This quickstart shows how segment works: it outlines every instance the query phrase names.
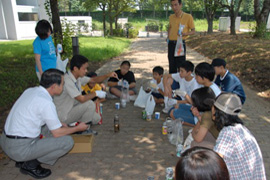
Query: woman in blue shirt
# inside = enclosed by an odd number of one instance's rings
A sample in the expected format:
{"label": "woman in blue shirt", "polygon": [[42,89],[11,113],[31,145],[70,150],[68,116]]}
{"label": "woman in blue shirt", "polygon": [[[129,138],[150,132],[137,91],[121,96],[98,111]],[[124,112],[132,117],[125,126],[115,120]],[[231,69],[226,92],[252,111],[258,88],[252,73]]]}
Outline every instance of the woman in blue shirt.
{"label": "woman in blue shirt", "polygon": [[56,68],[56,53],[54,44],[52,40],[51,34],[53,33],[52,28],[50,24],[47,20],[40,20],[37,24],[35,30],[35,31],[38,36],[34,41],[33,44],[36,66],[36,71],[38,79],[40,80],[42,73],[48,69],[52,68]]}

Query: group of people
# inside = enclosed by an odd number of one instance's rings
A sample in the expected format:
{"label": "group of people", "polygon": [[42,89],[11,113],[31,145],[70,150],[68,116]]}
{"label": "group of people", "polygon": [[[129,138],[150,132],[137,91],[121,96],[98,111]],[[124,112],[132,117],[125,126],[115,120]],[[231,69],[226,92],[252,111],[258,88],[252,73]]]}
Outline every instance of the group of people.
{"label": "group of people", "polygon": [[[169,74],[164,74],[164,68],[158,65],[152,69],[153,78],[151,82],[152,94],[157,104],[164,104],[163,112],[173,119],[180,119],[184,125],[192,127],[191,135],[193,140],[190,148],[183,153],[175,169],[175,179],[266,179],[264,166],[261,152],[256,140],[238,116],[246,97],[240,81],[237,77],[228,71],[225,60],[219,58],[213,59],[211,64],[204,62],[199,64],[195,67],[193,63],[185,60],[185,56],[174,57],[174,53],[179,33],[179,27],[183,27],[181,33],[184,49],[187,36],[195,33],[195,28],[192,16],[181,10],[182,5],[181,0],[171,0],[171,5],[175,14],[170,16],[168,35],[168,46]],[[122,61],[119,70],[100,76],[94,73],[87,74],[88,59],[81,55],[74,55],[70,61],[69,70],[65,74],[61,71],[56,69],[56,51],[51,36],[53,31],[49,22],[45,20],[40,20],[35,29],[38,36],[33,43],[36,65],[37,76],[40,82],[40,86],[27,89],[18,99],[13,106],[7,118],[1,138],[1,147],[8,156],[16,162],[15,166],[19,168],[22,173],[30,175],[36,178],[45,178],[51,174],[51,170],[41,167],[41,163],[53,165],[59,158],[71,150],[74,143],[72,138],[68,135],[78,132],[88,131],[91,125],[98,124],[102,117],[97,110],[97,102],[105,101],[106,93],[104,85],[99,84],[108,79],[109,92],[116,97],[121,97],[121,88],[124,80],[128,82],[130,98],[136,97],[136,82],[134,74],[130,69],[131,65],[129,61]],[[69,126],[77,121],[78,126]]]}
{"label": "group of people", "polygon": [[[226,69],[226,61],[220,58],[212,59],[212,64],[204,62],[198,64],[195,68],[195,75],[193,75],[194,67],[193,63],[189,61],[182,62],[179,67],[178,73],[168,74],[163,74],[163,68],[159,66],[153,67],[153,77],[155,81],[150,81],[155,83],[152,94],[155,99],[156,103],[166,104],[163,112],[168,114],[172,119],[180,119],[184,125],[192,127],[190,149],[185,151],[179,161],[176,167],[176,179],[206,179],[205,171],[200,168],[206,168],[215,175],[214,171],[209,170],[214,167],[219,167],[220,174],[217,174],[208,179],[217,179],[220,177],[227,179],[266,179],[264,166],[261,151],[255,138],[244,125],[243,121],[238,116],[246,99],[243,88],[239,79]],[[213,157],[207,157],[207,155],[217,153],[220,158],[215,158],[216,164],[207,165],[207,159],[213,164]],[[190,166],[199,168],[197,178],[195,178],[196,173],[190,171]],[[229,175],[224,176],[225,169]]]}

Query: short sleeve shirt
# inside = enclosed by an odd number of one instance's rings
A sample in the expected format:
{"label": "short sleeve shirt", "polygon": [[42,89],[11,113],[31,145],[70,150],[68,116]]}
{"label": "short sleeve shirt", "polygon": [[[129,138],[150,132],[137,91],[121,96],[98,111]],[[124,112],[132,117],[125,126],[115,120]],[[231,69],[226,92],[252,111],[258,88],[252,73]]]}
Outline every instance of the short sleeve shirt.
{"label": "short sleeve shirt", "polygon": [[213,136],[214,138],[215,136],[216,140],[219,134],[219,132],[216,127],[213,120],[212,119],[212,115],[211,111],[207,111],[203,113],[201,120],[200,126],[205,127]]}
{"label": "short sleeve shirt", "polygon": [[70,112],[73,107],[79,103],[75,98],[76,97],[80,95],[81,95],[82,91],[81,86],[84,85],[90,81],[90,78],[85,76],[85,77],[80,78],[76,79],[73,75],[71,71],[68,71],[64,76],[64,86],[63,91],[60,95],[56,96],[54,96],[54,102],[56,106],[57,111],[59,118],[61,121],[65,121],[67,118],[68,113]]}
{"label": "short sleeve shirt", "polygon": [[164,93],[163,79],[162,77],[161,80],[158,84],[157,81],[154,79],[150,80],[155,83],[159,89],[161,89]]}
{"label": "short sleeve shirt", "polygon": [[[52,68],[56,68],[56,53],[54,44],[50,35],[49,37],[43,40],[42,40],[38,37],[34,40],[33,44],[34,52],[35,54],[39,54],[40,55],[40,59],[43,72],[47,70],[48,69]],[[37,65],[36,67],[36,71],[38,72]]]}
{"label": "short sleeve shirt", "polygon": [[[134,73],[130,71],[129,71],[124,75],[122,75],[120,70],[116,70],[115,72],[118,76],[119,79],[122,79],[128,81],[129,85],[130,84],[134,82],[136,82],[135,79]],[[111,77],[108,81],[114,82],[118,82],[118,79],[117,79],[113,77]]]}
{"label": "short sleeve shirt", "polygon": [[212,83],[212,85],[210,87],[213,91],[216,97],[221,93],[221,91],[218,86],[214,83]]}
{"label": "short sleeve shirt", "polygon": [[[176,41],[178,36],[179,24],[184,25],[183,33],[186,33],[190,31],[190,30],[195,28],[194,21],[193,22],[193,17],[189,14],[183,12],[183,13],[180,17],[176,17],[176,15],[174,14],[170,15],[169,19],[169,23],[171,28],[170,29],[169,40],[173,40]],[[183,40],[184,40],[189,36],[183,36]]]}
{"label": "short sleeve shirt", "polygon": [[231,180],[266,180],[265,170],[262,156],[261,151],[254,136],[250,133],[248,129],[240,124],[233,126],[229,126],[225,127],[221,130],[215,145],[214,150],[218,153],[222,154],[224,156],[224,160],[226,164],[229,171],[230,177]]}
{"label": "short sleeve shirt", "polygon": [[[172,78],[177,82],[178,82],[180,86],[180,90],[187,92],[187,94],[191,97],[192,92],[197,89],[201,87],[203,86],[199,84],[198,84],[195,78],[191,78],[193,79],[191,81],[187,81],[183,78],[180,77],[179,73],[173,73],[175,74],[171,74]],[[185,99],[185,97],[182,97],[180,98]]]}
{"label": "short sleeve shirt", "polygon": [[54,130],[60,128],[62,125],[58,118],[55,105],[54,104],[51,96],[46,89],[41,86],[38,87],[30,88],[24,91],[24,92],[15,103],[12,108],[10,112],[6,121],[4,129],[6,134],[9,135],[25,137],[35,138],[39,136],[41,132],[41,127],[46,124],[50,130]]}

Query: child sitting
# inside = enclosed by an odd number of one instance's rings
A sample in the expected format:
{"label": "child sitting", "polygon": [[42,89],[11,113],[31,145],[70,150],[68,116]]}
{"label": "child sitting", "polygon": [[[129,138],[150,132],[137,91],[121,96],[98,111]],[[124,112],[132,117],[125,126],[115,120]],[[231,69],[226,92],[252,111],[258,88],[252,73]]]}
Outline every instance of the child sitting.
{"label": "child sitting", "polygon": [[129,92],[130,98],[131,100],[135,100],[136,88],[135,90],[136,84],[135,77],[133,72],[129,71],[131,66],[131,65],[129,61],[123,61],[120,66],[120,69],[115,71],[115,72],[118,76],[119,79],[113,77],[109,79],[107,84],[110,88],[109,90],[111,94],[112,94],[118,97],[121,97],[121,91],[123,80],[125,80],[128,82],[129,86]]}
{"label": "child sitting", "polygon": [[215,75],[215,71],[213,67],[213,66],[208,63],[204,62],[202,62],[197,65],[195,69],[195,77],[198,83],[206,87],[210,87],[213,91],[215,93],[216,97],[221,93],[221,91],[218,86],[214,83],[212,82],[214,79]]}
{"label": "child sitting", "polygon": [[[102,91],[106,90],[105,85],[103,83],[99,84],[94,82],[91,82],[91,81],[86,84],[87,85],[82,86],[82,95],[89,94],[99,90],[104,90]],[[97,74],[94,72],[89,72],[86,76],[91,78],[96,77],[97,77]],[[97,96],[93,98],[92,101],[96,101],[98,99],[100,103],[101,102],[105,101],[105,98],[99,98]]]}
{"label": "child sitting", "polygon": [[[164,99],[165,107],[163,110],[164,113],[168,113],[170,109],[171,109],[173,105],[178,103],[180,104],[191,103],[189,99],[193,91],[198,88],[201,87],[197,82],[194,77],[192,73],[193,73],[194,67],[193,63],[189,61],[185,61],[180,65],[179,69],[179,73],[169,74],[165,75],[163,79],[164,87]],[[181,98],[181,100],[177,101],[176,99],[172,99],[172,88],[173,90],[176,83],[179,83],[180,87],[180,91],[184,93],[179,94]]]}
{"label": "child sitting", "polygon": [[230,92],[236,94],[240,97],[242,104],[244,104],[246,97],[246,96],[241,83],[239,79],[233,74],[229,72],[226,68],[226,61],[222,59],[218,58],[214,59],[213,58],[212,65],[214,67],[215,73],[217,76],[215,82],[220,88],[222,91],[226,92]]}
{"label": "child sitting", "polygon": [[156,103],[158,104],[162,104],[164,101],[164,94],[163,77],[164,70],[161,66],[157,66],[155,67],[154,67],[152,71],[153,73],[153,78],[150,83],[151,88],[153,89],[152,94]]}

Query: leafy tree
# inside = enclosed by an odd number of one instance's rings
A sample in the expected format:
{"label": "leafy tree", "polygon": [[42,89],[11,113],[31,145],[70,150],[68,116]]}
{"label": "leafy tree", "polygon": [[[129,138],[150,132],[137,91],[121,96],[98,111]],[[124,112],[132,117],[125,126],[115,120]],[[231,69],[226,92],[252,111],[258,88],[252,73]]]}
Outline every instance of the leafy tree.
{"label": "leafy tree", "polygon": [[85,0],[84,7],[89,11],[94,10],[92,9],[100,8],[102,10],[103,18],[103,31],[105,36],[106,30],[106,9],[108,5],[108,0]]}
{"label": "leafy tree", "polygon": [[254,14],[256,22],[256,29],[254,35],[254,37],[258,38],[262,38],[266,36],[266,22],[270,12],[270,0],[264,0],[262,8],[260,8],[260,0],[254,0]]}
{"label": "leafy tree", "polygon": [[213,33],[213,22],[216,10],[217,10],[218,6],[217,1],[215,0],[204,0],[204,4],[205,8],[206,17],[208,25],[208,31],[209,35],[211,33]]}
{"label": "leafy tree", "polygon": [[246,17],[246,21],[248,20],[247,17],[248,16],[253,15],[254,11],[254,1],[252,0],[243,0],[242,7],[240,9],[241,14],[245,15]]}
{"label": "leafy tree", "polygon": [[115,21],[115,26],[117,29],[117,23],[118,17],[122,12],[127,11],[133,11],[134,9],[135,4],[135,0],[131,1],[132,0],[108,0],[108,11],[110,27],[110,35],[113,35],[113,24]]}
{"label": "leafy tree", "polygon": [[222,8],[227,8],[229,10],[230,16],[231,25],[230,28],[230,34],[232,35],[236,35],[235,26],[235,21],[239,11],[241,3],[242,3],[242,0],[217,0],[217,1]]}
{"label": "leafy tree", "polygon": [[47,0],[45,1],[45,5],[46,11],[47,13],[50,18],[50,22],[51,21],[53,25],[53,29],[54,33],[53,32],[54,43],[57,44],[59,43],[62,44],[63,40],[62,30],[60,18],[59,14],[58,5],[58,1],[56,0]]}

